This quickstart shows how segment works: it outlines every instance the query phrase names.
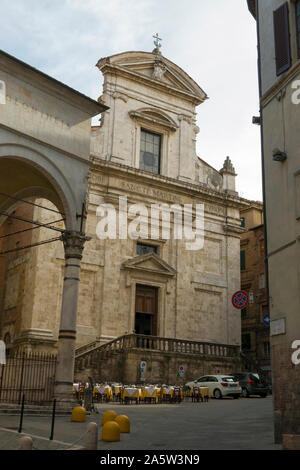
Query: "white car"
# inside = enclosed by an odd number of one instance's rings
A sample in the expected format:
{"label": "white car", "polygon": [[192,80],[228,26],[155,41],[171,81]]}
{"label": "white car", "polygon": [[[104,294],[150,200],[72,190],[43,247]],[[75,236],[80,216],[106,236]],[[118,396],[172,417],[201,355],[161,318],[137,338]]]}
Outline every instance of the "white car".
{"label": "white car", "polygon": [[220,399],[224,396],[231,396],[234,398],[239,398],[242,393],[242,389],[239,384],[239,382],[236,382],[232,376],[224,374],[225,375],[214,375],[204,376],[194,381],[186,383],[186,387],[189,387],[191,390],[194,386],[203,387],[208,387],[210,394],[210,396],[215,398]]}

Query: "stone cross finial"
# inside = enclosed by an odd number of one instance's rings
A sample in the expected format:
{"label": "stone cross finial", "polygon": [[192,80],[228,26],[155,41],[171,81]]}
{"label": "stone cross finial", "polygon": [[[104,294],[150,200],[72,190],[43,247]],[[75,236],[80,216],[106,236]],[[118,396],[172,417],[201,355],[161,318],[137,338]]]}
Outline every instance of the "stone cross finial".
{"label": "stone cross finial", "polygon": [[156,45],[156,51],[158,48],[158,51],[161,47],[161,43],[159,42],[163,40],[160,38],[159,37],[157,32],[156,35],[153,36],[154,40],[155,38],[154,43],[155,47]]}

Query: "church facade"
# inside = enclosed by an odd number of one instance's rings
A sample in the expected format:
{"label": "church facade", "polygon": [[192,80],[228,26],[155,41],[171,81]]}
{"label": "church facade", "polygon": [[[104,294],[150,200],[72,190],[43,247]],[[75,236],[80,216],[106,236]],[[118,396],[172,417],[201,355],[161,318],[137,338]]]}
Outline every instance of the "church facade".
{"label": "church facade", "polygon": [[[76,340],[77,349],[92,343],[101,346],[123,335],[133,334],[239,346],[241,342],[241,323],[240,312],[232,306],[231,297],[240,287],[240,238],[241,232],[240,209],[246,205],[235,190],[235,171],[228,156],[219,172],[196,155],[196,137],[199,131],[196,124],[196,107],[207,99],[206,93],[178,66],[164,57],[157,46],[153,52],[126,52],[102,59],[96,64],[104,78],[103,94],[98,100],[109,108],[102,116],[99,126],[93,126],[91,130],[91,151],[85,224],[86,242],[81,263]],[[57,342],[64,270],[63,243],[58,241],[19,252],[7,261],[1,272],[6,287],[2,292],[1,319],[1,336],[9,338],[10,345],[33,350],[55,350]],[[178,215],[184,220],[184,209],[189,208],[190,224],[189,229],[194,229],[197,217],[197,206],[202,208],[203,222],[199,247],[182,237],[176,236]],[[53,212],[36,206],[29,210],[33,219],[45,224],[53,222]],[[45,226],[26,234],[26,245],[45,239],[49,235]],[[105,233],[103,219],[109,213],[115,216],[110,234]],[[169,237],[163,230],[163,214],[167,214],[169,225]],[[56,208],[44,200],[36,200],[38,204],[52,210]],[[126,230],[121,230],[120,220],[126,224]],[[55,223],[63,229],[63,221]],[[3,234],[9,228],[2,225]],[[135,233],[129,231],[134,225]]]}

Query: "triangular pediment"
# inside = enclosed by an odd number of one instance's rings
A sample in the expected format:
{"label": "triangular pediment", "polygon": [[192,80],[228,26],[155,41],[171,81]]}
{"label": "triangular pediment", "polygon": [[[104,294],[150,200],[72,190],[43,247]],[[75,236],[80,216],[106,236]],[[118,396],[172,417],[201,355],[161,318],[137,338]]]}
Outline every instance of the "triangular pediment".
{"label": "triangular pediment", "polygon": [[104,73],[110,68],[114,68],[117,74],[118,69],[120,73],[123,71],[145,80],[149,80],[155,84],[169,88],[190,95],[194,98],[198,98],[199,103],[203,102],[208,97],[202,89],[191,77],[178,66],[160,54],[144,52],[127,52],[118,54],[100,60],[97,64],[98,68]]}
{"label": "triangular pediment", "polygon": [[147,253],[149,254],[140,255],[130,259],[126,261],[122,264],[122,268],[124,269],[137,270],[146,272],[150,272],[154,274],[158,274],[168,276],[172,276],[176,275],[176,270],[163,260],[155,253]]}

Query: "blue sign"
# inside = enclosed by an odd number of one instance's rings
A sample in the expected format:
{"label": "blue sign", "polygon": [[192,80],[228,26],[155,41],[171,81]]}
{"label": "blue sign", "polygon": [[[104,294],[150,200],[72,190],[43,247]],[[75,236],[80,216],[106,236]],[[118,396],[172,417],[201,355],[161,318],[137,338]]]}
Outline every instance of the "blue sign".
{"label": "blue sign", "polygon": [[263,322],[266,326],[270,326],[270,316],[271,315],[267,314],[263,317]]}

